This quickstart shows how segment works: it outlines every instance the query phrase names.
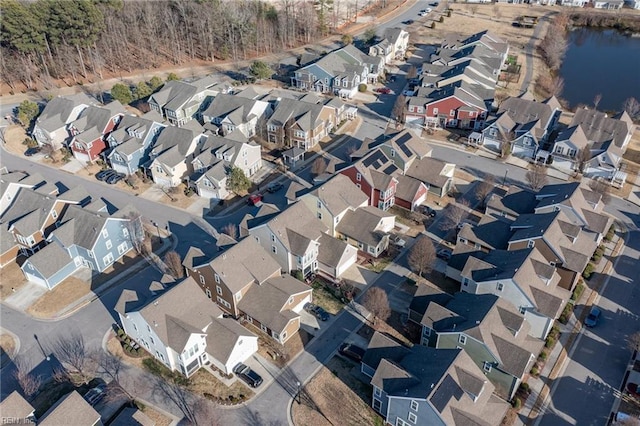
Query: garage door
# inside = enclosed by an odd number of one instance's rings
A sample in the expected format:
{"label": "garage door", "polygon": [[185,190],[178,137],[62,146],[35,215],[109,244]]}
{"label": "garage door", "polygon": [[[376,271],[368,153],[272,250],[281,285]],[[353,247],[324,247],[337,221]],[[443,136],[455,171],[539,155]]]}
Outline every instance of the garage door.
{"label": "garage door", "polygon": [[35,283],[42,286],[46,288],[48,288],[46,281],[38,276],[31,274],[26,271],[25,270],[25,275],[27,279],[31,282]]}
{"label": "garage door", "polygon": [[413,210],[416,210],[417,207],[421,205],[426,201],[427,197],[427,193],[425,193],[415,201],[412,207],[413,207]]}
{"label": "garage door", "polygon": [[299,304],[292,309],[292,311],[296,313],[300,313],[303,309],[304,305],[311,302],[312,297],[311,293],[305,297]]}

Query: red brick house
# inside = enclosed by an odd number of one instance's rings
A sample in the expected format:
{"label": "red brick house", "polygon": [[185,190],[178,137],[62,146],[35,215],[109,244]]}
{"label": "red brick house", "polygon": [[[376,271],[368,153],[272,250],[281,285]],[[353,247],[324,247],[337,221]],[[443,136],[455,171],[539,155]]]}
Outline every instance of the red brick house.
{"label": "red brick house", "polygon": [[473,92],[462,87],[447,87],[443,89],[420,89],[415,97],[409,98],[406,118],[407,122],[416,122],[432,128],[445,128],[449,127],[478,130],[483,128],[488,111],[484,100]]}
{"label": "red brick house", "polygon": [[99,158],[100,154],[107,148],[106,137],[109,133],[113,131],[126,112],[123,106],[117,100],[104,106],[90,106],[83,111],[79,118],[68,125],[68,130],[71,135],[70,148],[75,158],[82,162],[92,162]]}
{"label": "red brick house", "polygon": [[389,159],[381,149],[376,149],[355,163],[341,170],[340,173],[348,177],[366,194],[369,199],[369,205],[380,208],[385,211],[395,204],[395,197],[398,181],[394,175],[400,174],[400,171],[391,159]]}

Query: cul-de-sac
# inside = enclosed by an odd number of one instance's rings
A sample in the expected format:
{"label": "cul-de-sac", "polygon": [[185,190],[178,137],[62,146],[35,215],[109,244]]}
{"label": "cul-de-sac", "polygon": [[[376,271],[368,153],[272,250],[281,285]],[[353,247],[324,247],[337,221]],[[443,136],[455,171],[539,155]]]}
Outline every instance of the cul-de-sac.
{"label": "cul-de-sac", "polygon": [[59,426],[640,426],[640,0],[0,0],[0,423]]}

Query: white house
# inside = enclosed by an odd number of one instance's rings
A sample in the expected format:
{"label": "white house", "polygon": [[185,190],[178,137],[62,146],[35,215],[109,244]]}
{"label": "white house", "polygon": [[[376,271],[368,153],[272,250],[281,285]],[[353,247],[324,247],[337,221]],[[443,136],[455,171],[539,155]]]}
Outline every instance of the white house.
{"label": "white house", "polygon": [[179,185],[190,173],[189,167],[193,158],[193,154],[202,146],[206,138],[202,133],[203,131],[202,127],[195,121],[191,121],[182,127],[169,126],[161,132],[151,150],[150,155],[151,161],[149,167],[151,171],[154,183],[164,187],[174,187]]}
{"label": "white house", "polygon": [[74,95],[65,97],[59,96],[48,102],[41,114],[37,117],[32,134],[40,146],[46,144],[50,144],[56,149],[61,147],[69,138],[70,134],[67,128],[68,124],[78,119],[80,115],[88,106],[96,104],[96,102],[83,93],[79,93]]}
{"label": "white house", "polygon": [[207,109],[201,113],[204,123],[212,123],[218,127],[224,136],[238,129],[246,138],[250,138],[256,134],[256,127],[259,119],[271,116],[273,109],[269,103],[261,100],[257,100],[243,95],[243,91],[236,95],[226,94],[220,94],[215,97]]}
{"label": "white house", "polygon": [[189,378],[202,366],[210,362],[226,373],[230,373],[236,364],[244,361],[257,351],[257,337],[236,322],[231,318],[224,318],[223,313],[207,296],[200,288],[193,278],[189,277],[165,290],[157,297],[146,301],[134,290],[124,290],[115,307],[124,331],[143,348],[172,371],[177,371]]}
{"label": "white house", "polygon": [[394,60],[403,58],[407,50],[409,39],[409,33],[401,28],[386,28],[380,41],[369,48],[369,56],[376,56],[383,57],[386,65],[387,64]]}

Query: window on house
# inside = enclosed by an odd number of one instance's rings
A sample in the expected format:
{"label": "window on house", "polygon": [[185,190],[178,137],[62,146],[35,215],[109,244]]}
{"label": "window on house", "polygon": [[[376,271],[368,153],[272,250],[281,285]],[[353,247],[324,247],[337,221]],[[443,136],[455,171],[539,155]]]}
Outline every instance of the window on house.
{"label": "window on house", "polygon": [[132,325],[135,331],[139,330],[137,328],[137,327],[135,323],[132,323]]}
{"label": "window on house", "polygon": [[216,286],[216,291],[218,295],[222,295],[223,293],[222,288],[220,286]]}
{"label": "window on house", "polygon": [[242,297],[242,295],[239,291],[235,296],[236,301],[240,301]]}
{"label": "window on house", "polygon": [[255,238],[255,239],[257,243],[260,243],[260,239],[257,235]]}
{"label": "window on house", "polygon": [[408,419],[410,423],[416,424],[417,422],[417,416],[413,413],[409,413],[408,415]]}
{"label": "window on house", "polygon": [[359,181],[357,182],[361,181],[361,177],[362,178],[360,173],[357,173],[356,176],[356,181]]}
{"label": "window on house", "polygon": [[220,283],[220,278],[218,274],[214,274],[214,278],[216,283]]}
{"label": "window on house", "polygon": [[527,244],[528,249],[529,248],[533,248],[535,245],[535,241],[533,240],[529,240]]}
{"label": "window on house", "polygon": [[466,335],[462,334],[460,334],[458,340],[459,343],[465,346],[467,339]]}
{"label": "window on house", "polygon": [[123,234],[123,235],[126,239],[129,235],[129,232],[127,228],[122,228]]}
{"label": "window on house", "polygon": [[382,394],[381,389],[377,387],[374,386],[374,395],[380,397]]}
{"label": "window on house", "polygon": [[439,110],[437,109],[439,108],[433,108],[433,114],[434,116],[438,115]]}
{"label": "window on house", "polygon": [[209,299],[211,299],[212,295],[210,290],[207,288],[205,291],[206,294]]}
{"label": "window on house", "polygon": [[105,244],[107,249],[111,249],[112,247],[112,242],[110,240],[106,240]]}
{"label": "window on house", "polygon": [[491,363],[485,361],[483,364],[483,370],[486,372],[491,372],[492,367]]}
{"label": "window on house", "polygon": [[52,210],[52,213],[51,214],[54,219],[57,218],[58,215],[56,210]]}
{"label": "window on house", "polygon": [[411,409],[411,410],[416,411],[418,411],[419,405],[418,401],[415,400],[411,400],[411,405],[410,403]]}
{"label": "window on house", "polygon": [[493,137],[497,136],[497,132],[498,133],[496,128],[490,128],[489,131],[490,136],[494,136]]}
{"label": "window on house", "polygon": [[523,315],[527,314],[526,313],[526,309],[527,311],[526,307],[520,307],[519,312]]}
{"label": "window on house", "polygon": [[205,277],[203,275],[199,275],[199,279],[200,283],[204,285],[205,283]]}
{"label": "window on house", "polygon": [[499,282],[497,284],[497,290],[499,291],[503,291],[504,286],[503,283]]}
{"label": "window on house", "polygon": [[455,115],[455,110],[451,109],[453,110],[450,110],[450,114],[448,114],[452,117],[456,116]]}
{"label": "window on house", "polygon": [[272,249],[271,247],[273,253],[276,254],[277,254],[277,249],[275,245],[272,245]]}
{"label": "window on house", "polygon": [[361,184],[357,183],[359,184],[356,184],[357,188],[361,189]]}
{"label": "window on house", "polygon": [[126,253],[128,247],[127,242],[122,242],[118,247],[118,251],[119,255],[122,255]]}
{"label": "window on house", "polygon": [[317,214],[318,219],[322,220],[320,219],[322,219],[322,214],[323,213],[319,212]]}
{"label": "window on house", "polygon": [[151,332],[151,329],[149,325],[147,325],[147,328],[148,332]]}
{"label": "window on house", "polygon": [[103,229],[101,233],[103,238],[108,238],[108,232],[106,228],[104,229]]}
{"label": "window on house", "polygon": [[271,237],[271,241],[274,242],[275,242],[275,236],[272,232]]}
{"label": "window on house", "polygon": [[261,324],[261,330],[264,332],[268,332],[268,328],[263,324]]}
{"label": "window on house", "polygon": [[391,157],[395,157],[395,150],[391,149],[393,150],[390,151]]}
{"label": "window on house", "polygon": [[423,335],[427,337],[430,337],[431,335],[431,328],[427,327],[423,327]]}
{"label": "window on house", "polygon": [[155,341],[154,341],[153,337],[149,336],[151,337],[149,339],[152,345],[155,345]]}
{"label": "window on house", "polygon": [[114,259],[113,255],[110,252],[109,254],[103,257],[103,262],[105,267],[113,263]]}

